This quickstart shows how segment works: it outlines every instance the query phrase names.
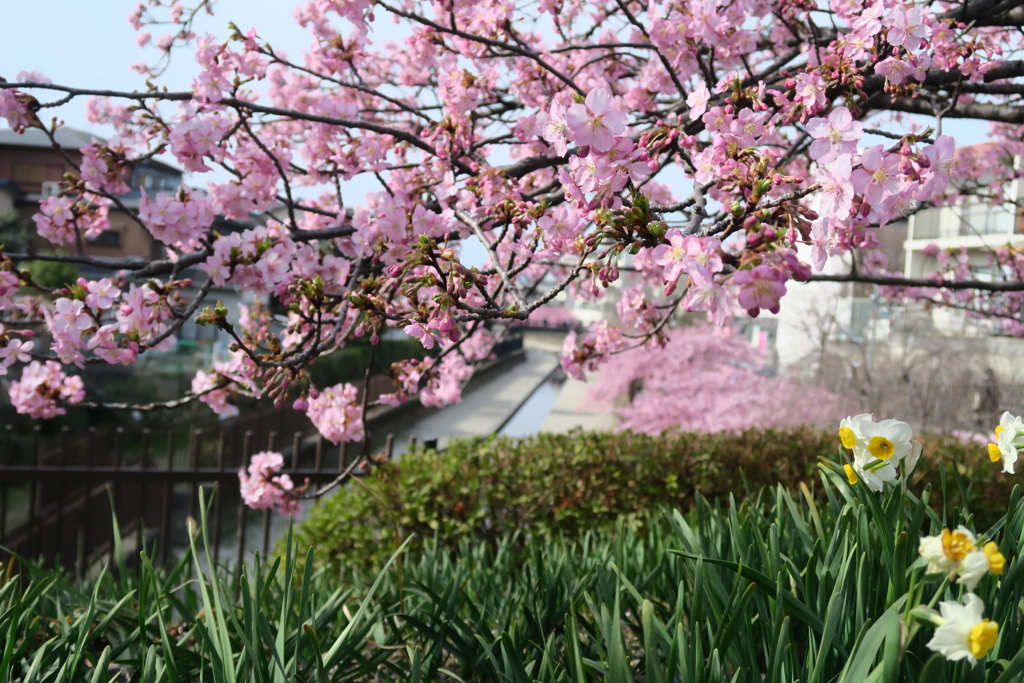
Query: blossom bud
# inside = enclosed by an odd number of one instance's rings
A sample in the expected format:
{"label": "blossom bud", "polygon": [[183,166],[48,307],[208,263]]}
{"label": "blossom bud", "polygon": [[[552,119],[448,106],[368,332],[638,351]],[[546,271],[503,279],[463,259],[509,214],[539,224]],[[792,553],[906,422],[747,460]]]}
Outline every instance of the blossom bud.
{"label": "blossom bud", "polygon": [[771,189],[772,185],[772,181],[766,178],[756,181],[754,184],[754,193],[758,196],[762,196],[767,193]]}
{"label": "blossom bud", "polygon": [[945,621],[938,612],[923,605],[910,609],[910,615],[913,620],[921,624],[936,627],[943,625]]}
{"label": "blossom bud", "polygon": [[667,225],[661,221],[653,221],[647,226],[647,230],[650,235],[657,238],[664,237],[667,231]]}

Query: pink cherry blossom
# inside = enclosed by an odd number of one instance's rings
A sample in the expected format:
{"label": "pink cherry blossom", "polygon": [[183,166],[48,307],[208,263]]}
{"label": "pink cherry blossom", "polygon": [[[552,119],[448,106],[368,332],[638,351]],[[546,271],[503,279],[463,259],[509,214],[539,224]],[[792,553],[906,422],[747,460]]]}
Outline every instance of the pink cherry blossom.
{"label": "pink cherry blossom", "polygon": [[855,170],[852,176],[853,185],[857,192],[864,194],[866,200],[872,204],[880,204],[887,197],[895,194],[900,190],[901,184],[899,168],[900,155],[885,153],[881,144],[868,149],[863,155],[861,162],[861,168]]}
{"label": "pink cherry blossom", "polygon": [[821,194],[819,195],[818,212],[820,216],[843,220],[849,217],[854,193],[853,184],[851,180],[852,168],[852,161],[849,155],[844,154],[835,158],[825,171],[819,170],[816,175],[816,179],[821,186]]}
{"label": "pink cherry blossom", "polygon": [[289,494],[294,490],[294,485],[289,475],[279,473],[284,464],[283,455],[277,452],[264,451],[252,455],[248,468],[238,472],[243,503],[254,509],[276,509],[285,514],[291,515],[301,511],[301,506],[296,498]]}
{"label": "pink cherry blossom", "polygon": [[729,319],[731,311],[730,299],[725,287],[715,282],[714,277],[706,269],[698,267],[690,271],[690,281],[686,296],[683,301],[683,305],[687,311],[706,311],[709,319],[717,325],[724,325]]}
{"label": "pink cherry blossom", "polygon": [[568,152],[568,148],[566,140],[570,133],[570,130],[566,118],[566,108],[560,102],[554,101],[552,102],[548,120],[543,129],[543,138],[553,146],[557,154],[564,155]]}
{"label": "pink cherry blossom", "polygon": [[886,39],[889,44],[895,46],[903,46],[910,50],[919,50],[931,34],[931,29],[925,22],[922,8],[916,7],[906,10],[898,5],[893,11],[891,19],[891,27],[887,34]]}
{"label": "pink cherry blossom", "polygon": [[85,397],[84,384],[80,376],[69,376],[64,373],[60,364],[54,361],[33,361],[23,368],[20,379],[11,383],[10,394],[12,403],[18,413],[28,415],[35,419],[46,419],[66,414],[65,406],[80,403]]}
{"label": "pink cherry blossom", "polygon": [[833,110],[826,119],[822,118],[811,119],[807,124],[807,131],[814,139],[810,147],[809,152],[812,158],[824,164],[832,161],[841,154],[854,155],[857,151],[857,144],[862,134],[864,124],[854,120],[848,108],[844,106]]}
{"label": "pink cherry blossom", "polygon": [[776,314],[780,309],[780,298],[786,294],[786,288],[784,278],[778,270],[766,265],[761,265],[748,270],[741,270],[734,273],[731,278],[733,284],[739,287],[737,300],[740,306],[745,309],[751,317],[756,317],[762,308]]}
{"label": "pink cherry blossom", "polygon": [[692,120],[697,120],[703,116],[710,100],[710,92],[705,82],[701,79],[697,85],[687,98],[687,104],[689,111],[688,117]]}
{"label": "pink cherry blossom", "polygon": [[364,430],[362,418],[362,408],[357,402],[358,392],[355,386],[348,384],[339,384],[314,393],[310,393],[308,413],[310,419],[324,437],[333,443],[344,441],[361,441],[364,437]]}
{"label": "pink cherry blossom", "polygon": [[614,138],[624,133],[628,123],[628,116],[612,106],[610,93],[604,88],[595,88],[586,96],[585,104],[573,104],[566,113],[566,122],[577,144],[583,146],[591,146],[599,152],[605,152],[612,148]]}

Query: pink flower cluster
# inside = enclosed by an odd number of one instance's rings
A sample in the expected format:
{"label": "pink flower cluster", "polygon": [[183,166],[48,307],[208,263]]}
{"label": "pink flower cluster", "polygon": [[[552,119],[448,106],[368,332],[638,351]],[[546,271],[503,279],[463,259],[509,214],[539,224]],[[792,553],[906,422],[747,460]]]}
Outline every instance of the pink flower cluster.
{"label": "pink flower cluster", "polygon": [[437,309],[437,314],[425,324],[418,322],[412,322],[404,327],[405,333],[419,340],[425,349],[432,349],[436,342],[443,348],[453,342],[459,341],[460,333],[458,326],[449,312],[442,309]]}
{"label": "pink flower cluster", "polygon": [[24,131],[26,127],[30,125],[31,119],[25,106],[26,102],[19,94],[17,90],[0,90],[0,117],[5,118],[12,129],[16,132],[20,133]]}
{"label": "pink flower cluster", "polygon": [[276,452],[264,451],[252,455],[248,469],[239,471],[240,488],[243,502],[253,509],[275,509],[284,514],[293,515],[301,511],[302,507],[294,493],[294,484],[288,474],[279,474],[284,464],[283,454]]}
{"label": "pink flower cluster", "polygon": [[85,389],[81,376],[66,376],[60,364],[54,361],[33,361],[24,367],[21,378],[11,384],[10,393],[12,404],[18,413],[28,415],[35,419],[46,419],[65,414],[66,410],[64,406],[79,403],[85,398]]}
{"label": "pink flower cluster", "polygon": [[146,224],[153,237],[167,245],[190,250],[196,248],[213,223],[216,213],[213,202],[202,194],[183,186],[177,193],[159,193],[152,200],[144,190],[140,201],[139,216]]}
{"label": "pink flower cluster", "polygon": [[79,170],[81,179],[86,182],[90,190],[96,190],[110,194],[125,194],[131,191],[125,180],[127,170],[124,157],[114,152],[109,145],[104,146],[94,140],[91,144],[82,147],[80,151],[83,157]]}
{"label": "pink flower cluster", "polygon": [[[581,205],[596,208],[604,200],[604,205],[618,208],[622,201],[612,196],[624,188],[628,182],[638,183],[650,176],[649,153],[626,135],[629,117],[613,105],[611,93],[605,88],[599,87],[591,90],[583,103],[574,103],[567,109],[557,101],[553,102],[543,132],[544,137],[559,154],[567,154],[569,140],[574,141],[585,155],[574,154],[569,157],[569,170],[560,169],[558,175],[568,196]],[[586,200],[586,195],[597,195],[590,201]]]}
{"label": "pink flower cluster", "polygon": [[92,206],[85,206],[64,195],[54,195],[40,201],[40,213],[33,216],[37,231],[41,237],[56,245],[72,244],[76,242],[79,229],[87,237],[96,237],[109,228],[107,205],[98,203]]}
{"label": "pink flower cluster", "polygon": [[363,411],[358,401],[358,390],[352,384],[339,384],[316,392],[310,391],[307,414],[314,425],[325,438],[336,444],[342,441],[360,441],[364,439]]}
{"label": "pink flower cluster", "polygon": [[419,395],[421,403],[428,407],[440,407],[460,402],[462,397],[462,389],[464,384],[473,373],[473,368],[458,354],[450,353],[437,365],[426,386],[422,388]]}
{"label": "pink flower cluster", "polygon": [[5,343],[0,349],[0,376],[5,376],[12,365],[17,362],[24,363],[28,363],[31,359],[30,353],[34,347],[34,341],[25,341],[15,338],[7,338]]}
{"label": "pink flower cluster", "polygon": [[206,157],[218,161],[224,158],[225,152],[221,144],[222,139],[231,127],[231,120],[217,113],[200,115],[193,111],[188,111],[179,123],[173,126],[168,136],[171,152],[187,171],[198,172],[206,172],[212,170],[203,162]]}

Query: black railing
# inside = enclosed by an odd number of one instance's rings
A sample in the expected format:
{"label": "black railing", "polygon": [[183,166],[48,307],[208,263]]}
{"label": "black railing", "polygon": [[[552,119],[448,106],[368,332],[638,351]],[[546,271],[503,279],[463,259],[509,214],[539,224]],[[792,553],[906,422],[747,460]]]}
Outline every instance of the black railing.
{"label": "black railing", "polygon": [[[211,503],[209,520],[213,554],[218,561],[230,546],[237,566],[243,561],[251,532],[257,527],[264,555],[270,548],[273,515],[268,511],[253,511],[242,505],[237,474],[257,451],[270,450],[282,452],[290,466],[284,468],[298,487],[308,482],[312,487],[329,483],[352,464],[362,444],[351,444],[353,457],[349,457],[344,444],[335,447],[317,434],[305,415],[288,410],[273,410],[224,421],[211,427],[172,431],[92,431],[81,438],[63,434],[57,446],[42,449],[38,429],[29,454],[16,452],[9,437],[0,456],[0,562],[15,554],[51,567],[58,564],[78,572],[108,557],[114,561],[114,513],[126,549],[155,549],[154,560],[165,563],[175,557],[175,548],[187,545],[188,519],[198,519],[199,489],[204,488]],[[391,458],[393,439],[388,435],[382,453]]]}

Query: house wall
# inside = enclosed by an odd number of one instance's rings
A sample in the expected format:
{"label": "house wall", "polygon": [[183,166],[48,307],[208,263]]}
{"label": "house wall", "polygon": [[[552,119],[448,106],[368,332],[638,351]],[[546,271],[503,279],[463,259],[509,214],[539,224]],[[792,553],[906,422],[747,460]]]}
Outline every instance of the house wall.
{"label": "house wall", "polygon": [[[0,146],[0,178],[12,180],[26,193],[40,193],[43,181],[59,182],[65,173],[75,170],[60,153],[52,149],[38,148]],[[81,160],[81,155],[74,151],[67,154],[76,163]]]}

